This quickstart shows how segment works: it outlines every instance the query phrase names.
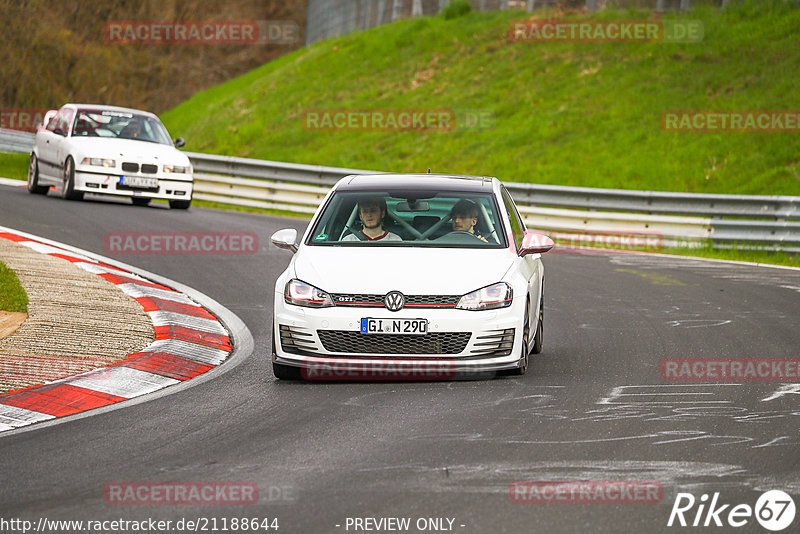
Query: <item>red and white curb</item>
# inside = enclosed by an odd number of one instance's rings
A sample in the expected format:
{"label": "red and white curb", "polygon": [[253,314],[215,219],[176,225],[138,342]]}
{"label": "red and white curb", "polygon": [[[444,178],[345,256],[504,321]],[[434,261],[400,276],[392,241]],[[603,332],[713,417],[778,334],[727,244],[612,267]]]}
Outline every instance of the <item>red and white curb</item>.
{"label": "red and white curb", "polygon": [[189,380],[209,371],[227,359],[233,349],[230,335],[218,317],[180,291],[145,278],[135,273],[76,252],[72,247],[62,248],[0,228],[0,238],[10,240],[44,254],[64,259],[117,285],[119,289],[140,303],[153,322],[155,339],[150,345],[112,365],[60,380],[0,395],[0,432],[11,430],[35,423],[74,414],[131,399]]}

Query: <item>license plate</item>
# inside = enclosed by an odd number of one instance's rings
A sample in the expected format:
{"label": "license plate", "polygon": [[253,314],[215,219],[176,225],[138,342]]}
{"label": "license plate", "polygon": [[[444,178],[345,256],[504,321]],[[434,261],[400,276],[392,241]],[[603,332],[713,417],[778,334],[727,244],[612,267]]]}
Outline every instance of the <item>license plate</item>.
{"label": "license plate", "polygon": [[149,189],[154,188],[158,188],[158,179],[154,178],[141,177],[137,176],[122,176],[120,179],[120,184],[130,187],[145,188]]}
{"label": "license plate", "polygon": [[360,330],[362,334],[393,334],[422,335],[427,334],[428,328],[428,320],[424,319],[392,319],[370,318],[362,318]]}

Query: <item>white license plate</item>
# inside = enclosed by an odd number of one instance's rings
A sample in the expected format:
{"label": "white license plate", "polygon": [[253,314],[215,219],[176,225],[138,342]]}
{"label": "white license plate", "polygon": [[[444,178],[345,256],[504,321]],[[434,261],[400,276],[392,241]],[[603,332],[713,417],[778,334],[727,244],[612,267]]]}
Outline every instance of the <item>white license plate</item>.
{"label": "white license plate", "polygon": [[120,184],[131,187],[146,188],[158,188],[158,179],[154,178],[150,178],[134,176],[122,176],[120,180]]}
{"label": "white license plate", "polygon": [[428,320],[424,319],[396,319],[374,318],[362,318],[361,323],[360,330],[362,334],[391,334],[422,335],[427,334],[428,328]]}

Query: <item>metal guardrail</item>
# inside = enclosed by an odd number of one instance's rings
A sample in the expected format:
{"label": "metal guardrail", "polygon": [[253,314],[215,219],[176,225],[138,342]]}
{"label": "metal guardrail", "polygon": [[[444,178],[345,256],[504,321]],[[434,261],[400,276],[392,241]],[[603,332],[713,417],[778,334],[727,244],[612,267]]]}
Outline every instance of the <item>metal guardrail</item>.
{"label": "metal guardrail", "polygon": [[[585,188],[508,182],[504,184],[514,198],[527,225],[556,233],[564,239],[579,241],[588,234],[602,241],[609,235],[658,236],[661,246],[684,245],[698,245],[707,240],[716,244],[741,243],[777,247],[789,251],[800,251],[800,197],[739,195],[700,194]],[[272,162],[244,158],[188,153],[195,169],[195,198],[243,205],[312,213],[330,186],[344,176],[351,174],[379,174],[374,171]],[[257,180],[243,180],[242,176],[273,180],[267,183]],[[301,183],[306,185],[288,185],[284,181]],[[721,219],[732,217],[747,219]]]}
{"label": "metal guardrail", "polygon": [[[717,246],[743,243],[800,253],[800,197],[702,194],[588,188],[506,182],[506,186],[514,198],[527,225],[553,233],[555,237],[575,241],[603,241],[606,236],[658,236],[660,246],[697,245],[709,240]],[[309,214],[313,213],[332,185],[344,176],[352,174],[384,174],[376,171],[308,165],[187,152],[196,173],[194,199]],[[0,135],[0,152],[11,146],[15,152],[30,152],[34,134],[1,130]]]}
{"label": "metal guardrail", "polygon": [[29,153],[32,148],[35,136],[33,133],[0,128],[0,153]]}

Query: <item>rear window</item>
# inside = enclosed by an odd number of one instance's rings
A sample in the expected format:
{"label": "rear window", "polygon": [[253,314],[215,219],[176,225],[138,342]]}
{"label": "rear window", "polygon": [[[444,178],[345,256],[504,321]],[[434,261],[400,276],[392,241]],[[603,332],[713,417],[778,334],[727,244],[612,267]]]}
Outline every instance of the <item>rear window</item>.
{"label": "rear window", "polygon": [[310,246],[387,246],[410,247],[488,248],[503,248],[507,246],[494,195],[486,193],[470,193],[421,191],[354,192],[349,191],[334,193],[324,208],[306,242]]}

